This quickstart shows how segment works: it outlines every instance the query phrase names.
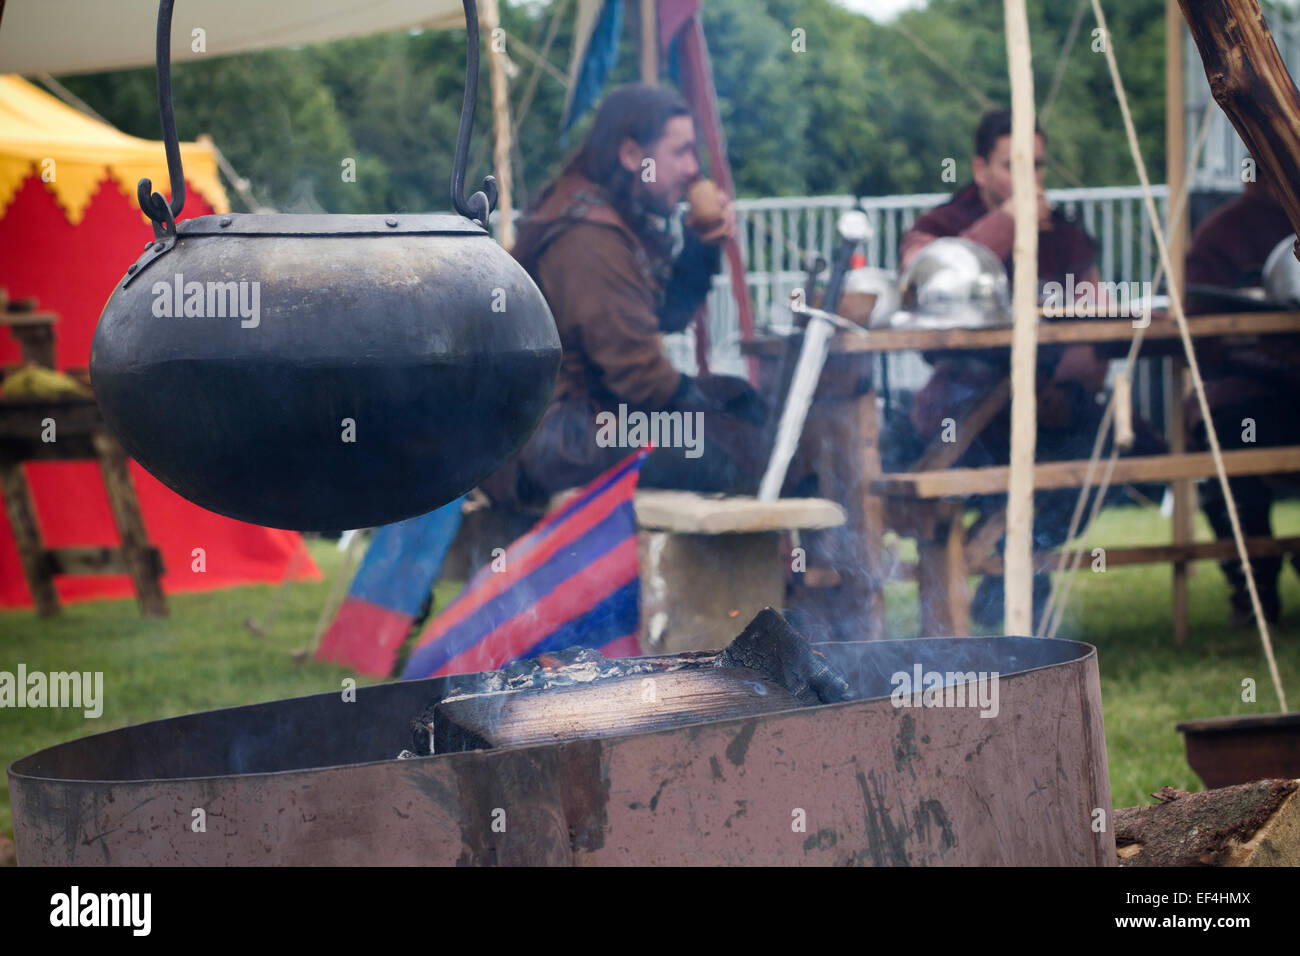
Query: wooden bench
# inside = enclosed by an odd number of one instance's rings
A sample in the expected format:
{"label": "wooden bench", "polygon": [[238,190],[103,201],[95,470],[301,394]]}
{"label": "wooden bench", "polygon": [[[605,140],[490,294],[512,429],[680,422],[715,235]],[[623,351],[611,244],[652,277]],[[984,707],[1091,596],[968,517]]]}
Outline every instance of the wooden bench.
{"label": "wooden bench", "polygon": [[[754,497],[713,495],[671,490],[643,489],[635,493],[640,573],[639,639],[644,653],[673,653],[724,648],[764,606],[785,606],[787,572],[795,562],[782,540],[786,531],[835,529],[846,521],[845,510],[834,502],[816,498],[791,498],[759,503]],[[443,567],[443,579],[466,579],[490,560],[490,550],[525,533],[539,518],[562,507],[579,489],[573,488],[554,494],[544,509],[524,514],[497,507],[481,494],[465,508],[463,523]]]}
{"label": "wooden bench", "polygon": [[[1002,558],[991,552],[1005,530],[1004,510],[966,530],[963,520],[969,496],[1006,494],[1010,467],[996,466],[886,474],[871,482],[872,492],[887,498],[892,527],[917,540],[918,558],[914,571],[920,589],[921,636],[966,636],[970,633],[968,575],[1002,573]],[[1218,478],[1210,453],[1183,453],[1170,455],[1122,457],[1115,462],[1111,484]],[[1166,545],[1105,548],[1106,566],[1235,557],[1233,541],[1196,542],[1188,541]],[[1223,452],[1224,468],[1229,477],[1300,472],[1300,445]],[[1035,464],[1035,490],[1081,488],[1089,464],[1085,459]],[[1255,557],[1300,552],[1300,538],[1248,538],[1248,553]],[[1058,552],[1039,552],[1034,555],[1034,570],[1050,570],[1057,566]],[[1099,465],[1093,481],[1100,478],[1104,462]]]}
{"label": "wooden bench", "polygon": [[702,495],[690,492],[646,489],[635,493],[641,585],[640,608],[641,646],[647,654],[724,648],[763,607],[784,605],[787,569],[792,565],[791,555],[782,548],[782,533],[789,530],[830,529],[845,523],[845,511],[834,502],[815,498],[790,498],[762,503],[751,497]]}

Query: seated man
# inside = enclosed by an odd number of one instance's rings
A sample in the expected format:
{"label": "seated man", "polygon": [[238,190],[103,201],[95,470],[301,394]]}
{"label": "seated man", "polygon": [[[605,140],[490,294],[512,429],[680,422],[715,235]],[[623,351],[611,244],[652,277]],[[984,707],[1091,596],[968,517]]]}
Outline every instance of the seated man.
{"label": "seated man", "polygon": [[[1220,445],[1226,451],[1246,447],[1247,440],[1263,446],[1300,444],[1300,429],[1293,411],[1300,399],[1300,386],[1294,378],[1300,363],[1300,344],[1289,337],[1266,336],[1259,345],[1224,349],[1211,342],[1197,342],[1197,356]],[[1195,230],[1186,261],[1185,280],[1188,286],[1210,286],[1231,290],[1261,285],[1261,270],[1271,250],[1294,230],[1261,168],[1258,181],[1247,184],[1244,193],[1216,210]],[[1245,537],[1272,537],[1270,517],[1273,491],[1261,476],[1240,476],[1229,481]],[[1280,557],[1258,557],[1250,562],[1266,620],[1275,621],[1281,616],[1278,583],[1282,562]],[[1202,508],[1218,540],[1233,538],[1226,502],[1218,478],[1209,478],[1200,484]],[[1234,625],[1245,625],[1254,619],[1241,562],[1233,559],[1220,564],[1231,588],[1231,620]],[[1210,448],[1198,400],[1193,393],[1184,400],[1190,448],[1205,451]],[[1190,294],[1188,312],[1203,312],[1209,307]]]}
{"label": "seated man", "polygon": [[498,504],[540,507],[557,491],[586,483],[630,453],[630,442],[610,441],[617,431],[609,422],[657,412],[680,413],[674,440],[661,439],[641,471],[641,486],[717,492],[754,492],[761,473],[766,407],[746,381],[727,377],[692,378],[673,369],[662,346],[660,333],[682,331],[703,302],[720,263],[720,243],[735,233],[735,216],[727,200],[720,221],[710,224],[685,223],[683,248],[674,260],[668,221],[699,173],[694,126],[687,105],[671,90],[634,84],[612,92],[600,106],[584,143],[523,217],[513,253],[539,285],[555,316],[563,350],[555,396],[532,439],[483,486]]}
{"label": "seated man", "polygon": [[[1011,278],[1014,231],[1010,153],[1011,115],[1009,109],[986,112],[977,126],[971,166],[974,182],[961,189],[948,202],[919,217],[901,241],[900,257],[903,269],[929,243],[938,237],[959,236],[985,245],[1003,261]],[[1038,415],[1037,460],[1088,458],[1103,410],[1096,400],[1104,385],[1107,364],[1091,345],[1039,347],[1037,382]],[[966,357],[938,360],[931,378],[916,395],[912,421],[921,440],[927,444],[940,436],[945,418],[960,418],[1009,374],[1009,357]],[[1041,183],[1046,139],[1037,128],[1034,148],[1038,210],[1038,276],[1040,284],[1055,281],[1069,288],[1068,275],[1076,289],[1096,288],[1095,247],[1084,231],[1047,203]],[[1036,494],[1035,551],[1062,545],[1078,492],[1065,489]],[[996,416],[956,463],[960,467],[1008,464],[1010,449],[1010,408]],[[995,627],[1003,614],[1003,578],[990,575],[983,580],[971,603],[972,619],[987,627]],[[1035,624],[1050,592],[1050,578],[1044,573],[1034,575]]]}

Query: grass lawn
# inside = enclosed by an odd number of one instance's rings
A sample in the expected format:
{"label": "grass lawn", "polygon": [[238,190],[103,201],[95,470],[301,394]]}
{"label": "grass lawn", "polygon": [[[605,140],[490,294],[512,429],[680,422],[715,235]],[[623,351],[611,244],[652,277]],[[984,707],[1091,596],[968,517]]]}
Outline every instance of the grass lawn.
{"label": "grass lawn", "polygon": [[[0,766],[55,743],[139,722],[204,710],[339,689],[346,670],[310,661],[296,665],[291,653],[309,642],[341,556],[330,541],[310,543],[326,580],[292,585],[269,636],[258,638],[241,625],[249,615],[265,619],[275,588],[263,586],[169,597],[172,615],[161,621],[140,619],[133,600],[69,605],[58,618],[39,620],[31,612],[0,612],[0,670],[14,672],[21,661],[29,671],[103,671],[105,697],[102,717],[88,721],[79,710],[0,709]],[[1082,565],[1059,636],[1088,641],[1098,647],[1112,793],[1116,807],[1150,802],[1148,794],[1167,784],[1190,790],[1203,789],[1186,763],[1175,722],[1190,718],[1279,710],[1255,630],[1227,628],[1227,594],[1222,575],[1211,561],[1194,564],[1190,590],[1191,633],[1185,648],[1171,646],[1171,569],[1166,565],[1124,567],[1097,574]],[[1300,703],[1300,581],[1288,564],[1282,575],[1283,621],[1272,629],[1279,666],[1294,708]],[[1169,541],[1169,524],[1155,509],[1119,508],[1104,511],[1091,545],[1108,546]],[[899,638],[917,635],[916,585],[896,582],[887,592],[888,633]],[[1274,508],[1275,532],[1300,535],[1300,503],[1285,502]],[[6,778],[0,781],[0,834],[13,838]],[[1242,680],[1250,676],[1257,684],[1256,703],[1241,701]],[[445,606],[459,585],[439,585],[436,606]],[[1210,537],[1202,523],[1198,536]]]}

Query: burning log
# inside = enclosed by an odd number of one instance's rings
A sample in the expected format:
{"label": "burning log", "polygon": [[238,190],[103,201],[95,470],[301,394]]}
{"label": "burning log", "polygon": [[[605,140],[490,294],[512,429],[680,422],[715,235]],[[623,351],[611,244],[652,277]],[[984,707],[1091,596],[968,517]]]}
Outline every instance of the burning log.
{"label": "burning log", "polygon": [[657,730],[689,723],[788,710],[802,706],[787,690],[744,669],[704,667],[649,676],[622,677],[560,690],[529,690],[502,694],[472,695],[443,701],[434,708],[431,735],[435,754]]}
{"label": "burning log", "polygon": [[447,753],[657,730],[691,723],[782,711],[851,699],[850,686],[843,676],[773,609],[767,608],[724,651],[612,662],[591,649],[576,649],[514,664],[510,669],[480,676],[471,688],[458,688],[423,713],[412,723],[414,754]]}

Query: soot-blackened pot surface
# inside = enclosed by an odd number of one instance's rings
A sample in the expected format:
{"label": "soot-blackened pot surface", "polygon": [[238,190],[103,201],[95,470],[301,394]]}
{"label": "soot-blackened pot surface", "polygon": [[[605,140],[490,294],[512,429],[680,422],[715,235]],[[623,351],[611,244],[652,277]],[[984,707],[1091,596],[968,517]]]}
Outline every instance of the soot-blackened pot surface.
{"label": "soot-blackened pot surface", "polygon": [[104,418],[128,452],[165,485],[206,509],[252,523],[301,531],[378,526],[429,512],[475,486],[530,437],[551,397],[560,358],[560,341],[548,305],[527,273],[482,229],[456,216],[373,216],[248,215],[203,217],[181,223],[175,246],[144,266],[125,287],[119,285],[104,308],[92,345],[91,378]]}

